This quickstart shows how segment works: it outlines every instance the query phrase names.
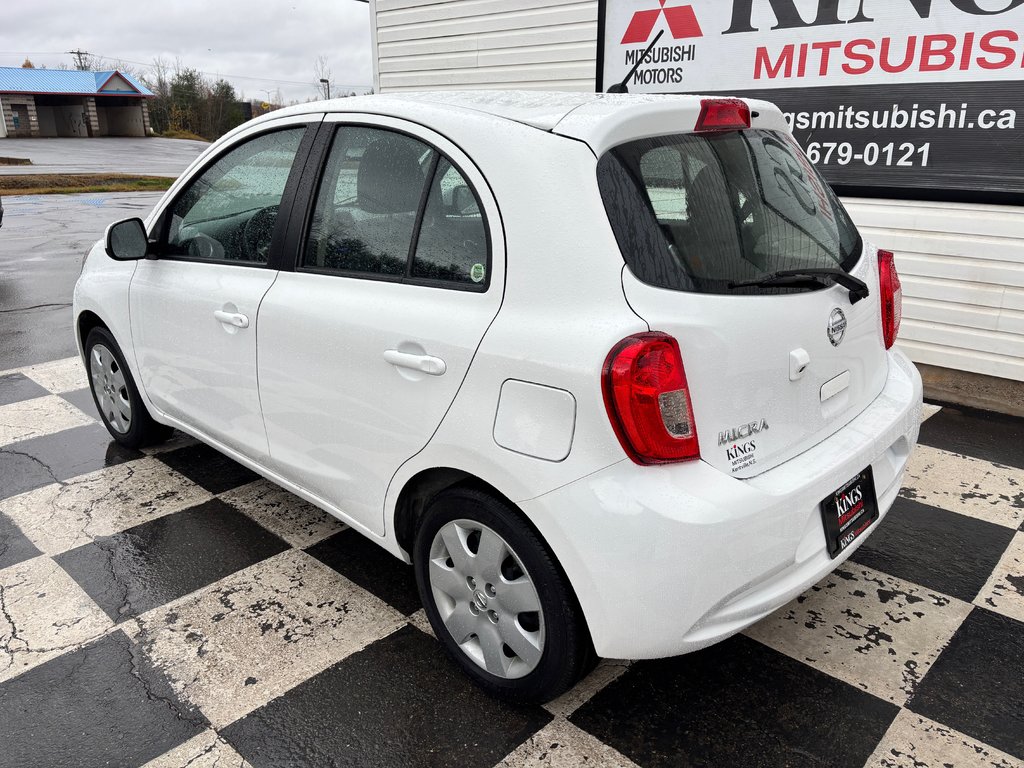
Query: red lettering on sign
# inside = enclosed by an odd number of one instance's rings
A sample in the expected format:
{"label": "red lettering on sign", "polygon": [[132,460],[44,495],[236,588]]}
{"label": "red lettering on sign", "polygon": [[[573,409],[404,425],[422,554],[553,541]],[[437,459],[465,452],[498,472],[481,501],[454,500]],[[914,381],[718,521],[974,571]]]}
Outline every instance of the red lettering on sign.
{"label": "red lettering on sign", "polygon": [[893,75],[909,71],[928,72],[944,72],[954,69],[967,72],[973,68],[997,70],[1013,66],[1020,59],[1024,69],[1024,54],[1013,44],[1019,44],[1024,36],[1016,31],[1002,29],[980,35],[968,31],[961,35],[947,34],[912,35],[904,40],[884,37],[879,40],[860,38],[848,42],[832,41],[785,45],[775,51],[766,46],[759,46],[755,52],[753,76],[755,80],[824,77],[837,74],[839,70],[848,75],[862,75],[874,72],[878,69]]}
{"label": "red lettering on sign", "polygon": [[879,63],[880,67],[887,73],[901,73],[909,69],[913,64],[916,52],[917,44],[917,36],[911,36],[907,41],[905,57],[902,63],[898,65],[892,64],[889,55],[892,42],[891,38],[883,38],[881,45]]}
{"label": "red lettering on sign", "polygon": [[1014,49],[1003,45],[994,45],[993,41],[1000,38],[1004,38],[1010,42],[1017,42],[1020,38],[1016,32],[1009,30],[999,30],[984,34],[978,45],[985,54],[998,54],[1002,56],[1002,60],[993,61],[986,58],[979,57],[977,62],[980,67],[987,70],[994,70],[1006,68],[1013,64],[1016,58],[1016,53]]}
{"label": "red lettering on sign", "polygon": [[[957,45],[957,39],[952,35],[944,34],[924,35],[920,71],[924,72],[949,70],[955,64],[955,56],[953,52]],[[941,59],[937,64],[934,60],[937,56]]]}
{"label": "red lettering on sign", "polygon": [[851,75],[858,75],[867,73],[874,67],[874,57],[869,53],[858,53],[857,48],[865,48],[869,51],[873,51],[875,47],[874,41],[869,39],[858,39],[852,41],[846,45],[845,50],[846,57],[851,60],[860,62],[860,66],[854,66],[848,63],[843,65],[844,72]]}
{"label": "red lettering on sign", "polygon": [[787,78],[792,77],[793,61],[795,47],[792,43],[783,47],[778,59],[773,66],[767,47],[761,46],[756,50],[754,79],[761,79],[766,72],[768,78],[773,79],[781,75]]}

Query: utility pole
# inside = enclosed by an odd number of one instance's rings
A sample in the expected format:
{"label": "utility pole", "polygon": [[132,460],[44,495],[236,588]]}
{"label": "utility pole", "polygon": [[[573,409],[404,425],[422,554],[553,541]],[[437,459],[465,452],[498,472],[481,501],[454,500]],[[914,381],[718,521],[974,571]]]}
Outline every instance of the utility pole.
{"label": "utility pole", "polygon": [[330,95],[330,83],[328,79],[324,78],[320,78],[319,81],[322,85],[323,83],[326,93],[326,99],[330,100],[331,96]]}
{"label": "utility pole", "polygon": [[75,57],[75,69],[81,71],[87,71],[89,67],[87,57],[92,56],[87,52],[79,49],[77,50],[68,51],[67,53]]}

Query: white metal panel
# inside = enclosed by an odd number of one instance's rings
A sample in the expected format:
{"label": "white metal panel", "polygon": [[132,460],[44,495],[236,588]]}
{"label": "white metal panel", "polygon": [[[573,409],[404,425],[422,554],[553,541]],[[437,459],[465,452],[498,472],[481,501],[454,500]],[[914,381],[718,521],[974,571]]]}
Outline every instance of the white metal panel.
{"label": "white metal panel", "polygon": [[535,10],[547,10],[558,5],[580,5],[582,0],[573,0],[560,3],[549,0],[456,0],[456,2],[436,3],[432,2],[415,4],[404,3],[402,8],[397,8],[387,0],[378,0],[378,25],[382,27],[391,26],[421,24],[479,17],[492,17],[500,14],[513,13]]}
{"label": "white metal panel", "polygon": [[594,90],[597,16],[597,0],[455,0],[441,3],[424,0],[375,0],[371,5],[375,38],[374,64],[379,92],[431,88],[485,88],[490,87],[590,91]]}
{"label": "white metal panel", "polygon": [[959,257],[905,252],[895,248],[901,276],[903,273],[925,277],[933,276],[962,282],[1024,287],[1024,264],[1016,264],[985,260],[972,260]]}
{"label": "white metal panel", "polygon": [[934,344],[901,340],[899,345],[915,362],[958,370],[963,370],[993,376],[1024,381],[1024,360],[1005,355],[991,354],[944,344]]}
{"label": "white metal panel", "polygon": [[572,394],[566,390],[510,379],[502,384],[493,430],[494,441],[499,445],[514,452],[554,462],[562,461],[569,455],[574,435],[576,415],[576,401]]}
{"label": "white metal panel", "polygon": [[575,23],[589,20],[593,14],[591,3],[565,3],[539,9],[511,10],[484,16],[460,16],[460,8],[467,0],[455,0],[434,20],[420,23],[390,25],[382,23],[378,13],[378,42],[387,42],[405,39],[410,36],[421,38],[484,33],[502,30],[524,30],[563,23]]}
{"label": "white metal panel", "polygon": [[593,39],[596,29],[591,21],[540,28],[531,28],[527,31],[519,30],[507,30],[483,33],[477,35],[436,38],[413,39],[381,43],[379,47],[379,55],[383,58],[468,51],[485,51],[513,49],[522,45],[554,45],[565,43],[584,42],[590,44],[590,57],[593,58]]}
{"label": "white metal panel", "polygon": [[530,64],[526,65],[482,68],[462,68],[447,70],[442,69],[397,75],[381,72],[381,90],[394,90],[393,86],[401,86],[419,89],[434,87],[457,88],[468,87],[489,88],[517,88],[544,84],[552,80],[581,82],[593,68],[587,63]]}
{"label": "white metal panel", "polygon": [[1024,207],[858,199],[845,202],[867,240],[895,252],[904,290],[904,316],[899,343],[915,362],[1024,381]]}

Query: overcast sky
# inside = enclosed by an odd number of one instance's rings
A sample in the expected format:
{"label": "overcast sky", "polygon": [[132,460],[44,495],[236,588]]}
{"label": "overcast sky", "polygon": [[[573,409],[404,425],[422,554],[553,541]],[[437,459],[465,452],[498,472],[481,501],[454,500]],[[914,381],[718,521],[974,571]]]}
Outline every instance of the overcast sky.
{"label": "overcast sky", "polygon": [[0,66],[20,66],[27,56],[35,65],[56,68],[61,62],[73,67],[73,58],[64,52],[78,48],[111,60],[122,59],[143,72],[158,57],[204,71],[210,78],[223,77],[248,98],[263,100],[279,88],[285,101],[304,101],[316,94],[315,59],[326,55],[335,87],[360,91],[372,87],[368,4],[352,0],[162,0],[158,2],[114,3],[89,0],[0,0],[3,6],[0,28]]}

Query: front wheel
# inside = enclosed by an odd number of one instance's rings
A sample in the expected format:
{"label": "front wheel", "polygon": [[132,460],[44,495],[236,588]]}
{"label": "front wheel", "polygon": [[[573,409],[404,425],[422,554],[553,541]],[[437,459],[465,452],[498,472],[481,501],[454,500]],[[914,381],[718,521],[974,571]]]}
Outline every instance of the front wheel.
{"label": "front wheel", "polygon": [[142,401],[130,372],[124,362],[123,354],[110,332],[105,327],[96,327],[90,331],[86,339],[85,350],[87,373],[94,401],[104,424],[115,441],[128,448],[136,448],[160,442],[170,435],[172,429],[153,421]]}
{"label": "front wheel", "polygon": [[418,589],[430,622],[444,649],[472,679],[494,696],[510,701],[548,701],[568,689],[586,670],[591,657],[590,642],[571,591],[546,546],[506,503],[475,488],[457,487],[440,493],[427,507],[416,537],[413,556]]}

